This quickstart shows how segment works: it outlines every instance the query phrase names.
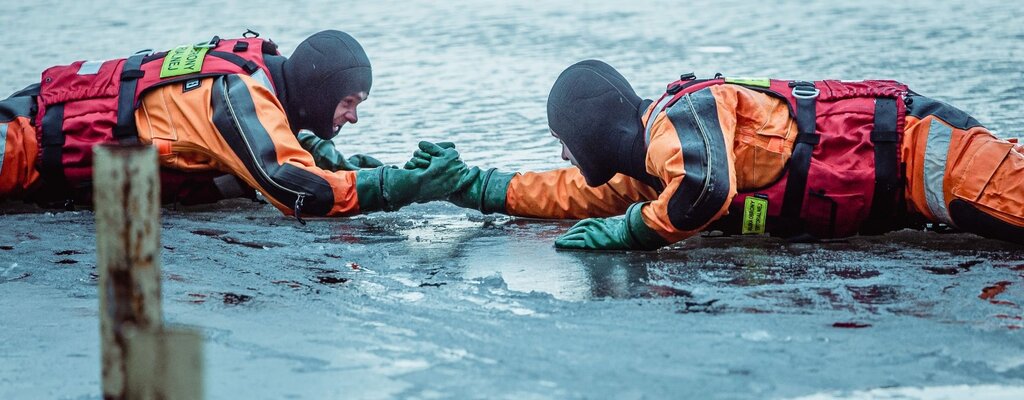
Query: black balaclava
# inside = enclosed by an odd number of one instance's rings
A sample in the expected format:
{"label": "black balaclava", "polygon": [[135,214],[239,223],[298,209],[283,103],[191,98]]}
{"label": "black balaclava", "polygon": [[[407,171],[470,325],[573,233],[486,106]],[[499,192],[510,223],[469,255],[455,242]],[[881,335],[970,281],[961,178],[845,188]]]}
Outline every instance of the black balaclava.
{"label": "black balaclava", "polygon": [[565,144],[573,155],[588,185],[592,187],[603,185],[617,173],[632,177],[654,187],[660,186],[660,182],[646,172],[646,149],[642,116],[650,102],[639,97],[624,77],[608,64],[597,60],[584,60],[569,67],[560,74],[550,92],[547,104],[547,114],[549,126]]}
{"label": "black balaclava", "polygon": [[301,129],[307,129],[323,139],[330,139],[337,135],[333,122],[334,111],[339,103],[344,97],[361,92],[369,93],[372,82],[371,65],[363,49],[357,41],[346,33],[335,30],[327,30],[316,33],[300,43],[282,67],[284,82],[287,90],[283,102],[292,130],[297,133]]}

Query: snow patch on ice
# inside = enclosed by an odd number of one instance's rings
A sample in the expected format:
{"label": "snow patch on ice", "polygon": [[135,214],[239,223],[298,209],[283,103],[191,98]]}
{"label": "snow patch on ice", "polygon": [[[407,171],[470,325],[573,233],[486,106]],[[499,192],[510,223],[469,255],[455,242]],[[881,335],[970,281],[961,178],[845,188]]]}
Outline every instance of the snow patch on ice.
{"label": "snow patch on ice", "polygon": [[992,363],[990,363],[993,370],[999,373],[1005,373],[1011,370],[1021,368],[1024,364],[1024,356],[1017,355]]}
{"label": "snow patch on ice", "polygon": [[486,298],[475,296],[465,296],[463,299],[479,306],[497,311],[508,312],[514,315],[521,316],[543,316],[543,314],[537,314],[534,310],[523,307],[518,302],[509,302],[509,303],[493,301]]}
{"label": "snow patch on ice", "polygon": [[0,278],[6,278],[12,271],[18,267],[18,263],[14,262],[9,265],[9,267],[5,268],[1,274],[0,272]]}
{"label": "snow patch on ice", "polygon": [[396,275],[391,277],[394,280],[408,287],[419,287],[419,283],[416,282],[406,277]]}
{"label": "snow patch on ice", "polygon": [[401,293],[397,293],[392,296],[398,298],[407,302],[417,302],[423,299],[426,296],[421,292],[405,292]]}
{"label": "snow patch on ice", "polygon": [[389,288],[379,283],[368,281],[358,281],[359,290],[368,295],[381,295],[385,294],[389,292]]}
{"label": "snow patch on ice", "polygon": [[397,327],[383,323],[374,321],[369,321],[364,323],[365,326],[373,327],[376,331],[384,333],[404,336],[409,337],[417,337],[418,333],[414,330]]}
{"label": "snow patch on ice", "polygon": [[734,52],[734,48],[729,46],[699,46],[695,48],[696,52],[702,53],[721,54],[725,54]]}
{"label": "snow patch on ice", "polygon": [[760,342],[765,342],[770,340],[774,337],[766,331],[762,330],[758,330],[756,331],[745,332],[740,335],[741,339],[742,338],[749,341]]}
{"label": "snow patch on ice", "polygon": [[500,272],[496,272],[493,274],[485,277],[479,278],[477,280],[479,287],[484,288],[506,290],[508,289],[506,281],[503,278]]}
{"label": "snow patch on ice", "polygon": [[402,374],[424,370],[430,367],[432,365],[424,359],[405,359],[403,360],[395,360],[392,364],[383,367],[387,373]]}
{"label": "snow patch on ice", "polygon": [[794,400],[858,399],[869,399],[931,400],[977,399],[1000,400],[1016,400],[1024,398],[1024,386],[980,385],[954,385],[952,386],[915,387],[881,388],[844,393],[840,392],[825,392],[791,399]]}
{"label": "snow patch on ice", "polygon": [[462,348],[457,348],[453,349],[449,348],[442,348],[437,354],[438,358],[439,358],[446,362],[453,362],[461,360],[467,357],[469,354],[467,350]]}

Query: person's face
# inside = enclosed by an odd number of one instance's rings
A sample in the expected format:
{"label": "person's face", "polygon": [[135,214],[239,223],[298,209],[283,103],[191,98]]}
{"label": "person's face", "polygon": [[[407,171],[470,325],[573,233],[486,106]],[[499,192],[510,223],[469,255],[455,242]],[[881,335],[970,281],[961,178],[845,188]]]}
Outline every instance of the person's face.
{"label": "person's face", "polygon": [[562,147],[561,156],[563,160],[568,161],[574,166],[578,167],[578,164],[575,158],[563,141],[560,138],[557,133],[552,130],[549,130],[552,136],[559,140]]}
{"label": "person's face", "polygon": [[367,98],[367,93],[363,92],[359,92],[345,97],[338,104],[334,113],[333,121],[335,134],[337,133],[345,123],[350,123],[354,124],[358,122],[357,106]]}

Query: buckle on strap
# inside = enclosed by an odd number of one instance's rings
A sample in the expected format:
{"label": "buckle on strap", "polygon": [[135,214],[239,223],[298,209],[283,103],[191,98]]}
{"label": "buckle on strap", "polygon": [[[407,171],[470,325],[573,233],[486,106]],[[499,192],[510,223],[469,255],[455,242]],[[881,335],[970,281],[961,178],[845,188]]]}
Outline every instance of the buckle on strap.
{"label": "buckle on strap", "polygon": [[820,93],[820,90],[813,86],[794,86],[792,92],[793,97],[797,99],[814,99],[818,97]]}
{"label": "buckle on strap", "polygon": [[793,97],[800,99],[813,99],[818,97],[820,93],[820,90],[816,88],[813,82],[805,81],[791,81],[788,85],[793,88],[792,93]]}
{"label": "buckle on strap", "polygon": [[206,42],[200,42],[193,45],[192,47],[196,49],[206,48],[209,49],[215,48],[221,40],[219,36],[215,36]]}
{"label": "buckle on strap", "polygon": [[140,69],[126,69],[122,71],[120,78],[123,81],[129,81],[139,79],[144,77],[145,73]]}
{"label": "buckle on strap", "polygon": [[679,81],[671,83],[668,87],[666,92],[671,95],[674,95],[681,91],[686,86],[686,83],[692,81],[696,80],[696,75],[692,72],[680,75]]}
{"label": "buckle on strap", "polygon": [[800,133],[796,136],[795,141],[797,143],[802,143],[809,144],[816,147],[820,142],[820,134],[814,133]]}
{"label": "buckle on strap", "polygon": [[303,193],[299,193],[296,198],[293,209],[294,218],[302,225],[307,225],[306,221],[301,217],[302,209],[306,195]]}
{"label": "buckle on strap", "polygon": [[249,74],[251,75],[260,70],[259,65],[252,61],[246,61],[242,66],[243,70],[244,70]]}
{"label": "buckle on strap", "polygon": [[121,81],[130,81],[142,78],[145,74],[140,68],[146,58],[152,53],[152,49],[146,49],[138,51],[126,59],[120,78]]}

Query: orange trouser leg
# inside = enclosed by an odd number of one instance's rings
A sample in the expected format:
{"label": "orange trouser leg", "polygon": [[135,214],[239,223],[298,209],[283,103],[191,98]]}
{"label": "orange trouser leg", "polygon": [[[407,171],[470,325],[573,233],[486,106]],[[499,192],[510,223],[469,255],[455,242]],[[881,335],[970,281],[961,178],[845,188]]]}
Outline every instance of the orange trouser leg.
{"label": "orange trouser leg", "polygon": [[934,222],[945,223],[966,231],[989,237],[1024,243],[1024,153],[1024,148],[1017,143],[997,138],[983,126],[975,126],[941,113],[908,118],[904,155],[908,153],[908,189],[911,207]]}
{"label": "orange trouser leg", "polygon": [[38,151],[35,129],[28,117],[18,117],[7,121],[0,121],[0,199],[15,198],[25,195],[28,188],[39,178],[39,174],[34,167]]}

